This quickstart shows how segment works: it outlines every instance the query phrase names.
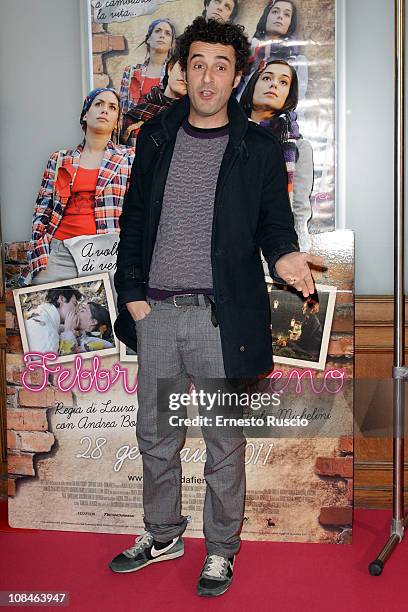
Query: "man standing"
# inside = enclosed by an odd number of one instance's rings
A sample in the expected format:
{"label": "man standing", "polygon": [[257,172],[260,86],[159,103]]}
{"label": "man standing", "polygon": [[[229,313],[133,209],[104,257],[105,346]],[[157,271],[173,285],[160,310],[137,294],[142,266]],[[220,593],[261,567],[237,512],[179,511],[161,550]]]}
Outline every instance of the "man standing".
{"label": "man standing", "polygon": [[[133,545],[110,562],[113,572],[134,572],[153,562],[172,559],[184,554],[182,538],[188,519],[181,515],[181,474],[180,451],[185,441],[185,427],[163,436],[157,426],[157,379],[172,379],[179,392],[187,391],[192,381],[197,389],[205,387],[206,378],[253,378],[271,369],[272,361],[269,301],[259,251],[261,247],[272,274],[289,282],[306,296],[315,290],[308,263],[318,261],[299,251],[288,197],[285,167],[279,144],[266,130],[248,121],[232,94],[248,64],[249,44],[242,27],[198,17],[179,39],[180,62],[186,76],[187,95],[141,128],[129,191],[121,218],[121,232],[115,279],[119,306],[125,305],[135,322],[138,339],[139,370],[137,436],[143,463],[145,533]],[[197,588],[198,595],[215,596],[224,593],[232,581],[234,558],[239,549],[245,491],[245,437],[224,435],[217,427],[201,427],[206,444],[204,527],[207,555]]]}

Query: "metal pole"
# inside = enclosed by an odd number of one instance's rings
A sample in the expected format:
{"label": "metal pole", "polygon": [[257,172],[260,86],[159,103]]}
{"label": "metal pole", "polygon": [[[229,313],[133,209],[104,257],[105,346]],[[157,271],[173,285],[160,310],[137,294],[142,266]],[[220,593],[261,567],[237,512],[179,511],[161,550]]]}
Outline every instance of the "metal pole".
{"label": "metal pole", "polygon": [[370,575],[380,575],[387,560],[397,545],[401,542],[404,535],[404,529],[408,523],[408,518],[404,519],[404,421],[405,383],[404,379],[408,377],[408,370],[405,366],[405,315],[404,306],[405,302],[404,287],[404,206],[405,186],[404,179],[405,161],[404,157],[405,131],[405,102],[404,98],[405,84],[405,0],[394,0],[395,14],[395,113],[394,168],[395,172],[394,183],[394,356],[393,379],[393,511],[391,527],[391,536],[377,557],[369,566]]}

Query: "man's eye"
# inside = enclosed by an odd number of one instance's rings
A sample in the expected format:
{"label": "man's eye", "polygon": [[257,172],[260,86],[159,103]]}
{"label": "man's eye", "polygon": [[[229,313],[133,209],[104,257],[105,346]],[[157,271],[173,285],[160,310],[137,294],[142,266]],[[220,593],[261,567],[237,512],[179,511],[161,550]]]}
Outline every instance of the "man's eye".
{"label": "man's eye", "polygon": [[218,66],[218,70],[223,71],[227,70],[226,69],[225,66]]}

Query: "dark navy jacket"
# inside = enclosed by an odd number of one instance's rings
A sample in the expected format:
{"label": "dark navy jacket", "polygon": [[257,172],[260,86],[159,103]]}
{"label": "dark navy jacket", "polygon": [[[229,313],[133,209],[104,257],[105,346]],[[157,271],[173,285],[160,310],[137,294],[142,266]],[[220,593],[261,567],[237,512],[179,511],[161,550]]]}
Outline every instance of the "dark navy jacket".
{"label": "dark navy jacket", "polygon": [[[225,371],[228,378],[251,378],[272,368],[272,352],[269,301],[259,249],[264,253],[272,276],[275,263],[281,254],[299,250],[288,196],[286,169],[279,142],[269,131],[248,120],[236,100],[231,98],[228,105],[229,125],[229,139],[219,173],[215,199],[212,231],[211,256],[216,313],[220,328]],[[119,307],[128,302],[145,299],[151,260],[155,243],[166,181],[178,130],[189,113],[189,101],[186,95],[164,112],[143,125],[138,137],[136,156],[131,175],[129,190],[124,203],[120,223],[121,230],[115,279]]]}

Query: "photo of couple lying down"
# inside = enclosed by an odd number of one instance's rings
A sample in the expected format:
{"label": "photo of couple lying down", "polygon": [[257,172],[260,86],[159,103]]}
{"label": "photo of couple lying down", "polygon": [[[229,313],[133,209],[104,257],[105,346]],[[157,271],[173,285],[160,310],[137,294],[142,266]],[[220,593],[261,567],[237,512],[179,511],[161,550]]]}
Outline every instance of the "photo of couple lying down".
{"label": "photo of couple lying down", "polygon": [[52,288],[20,295],[21,305],[28,348],[29,352],[38,352],[43,353],[50,352],[63,356],[115,348],[110,312],[107,307],[107,301],[103,281],[98,281],[91,283],[83,283],[79,289],[73,286],[67,286]]}

